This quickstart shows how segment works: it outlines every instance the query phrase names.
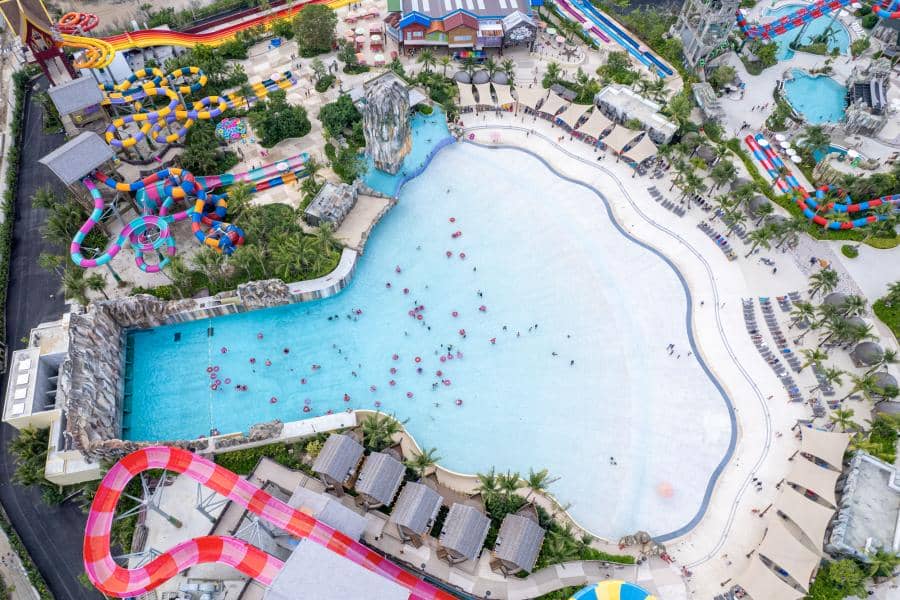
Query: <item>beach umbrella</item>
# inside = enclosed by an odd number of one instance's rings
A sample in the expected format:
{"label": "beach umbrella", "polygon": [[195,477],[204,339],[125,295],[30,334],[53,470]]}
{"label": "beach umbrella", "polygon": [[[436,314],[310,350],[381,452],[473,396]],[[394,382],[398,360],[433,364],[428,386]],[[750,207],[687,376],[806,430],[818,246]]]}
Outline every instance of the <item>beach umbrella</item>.
{"label": "beach umbrella", "polygon": [[775,135],[775,139],[780,142],[784,142],[786,140],[786,136],[783,134],[779,133]]}
{"label": "beach umbrella", "polygon": [[471,83],[471,79],[468,73],[464,71],[459,71],[453,76],[454,80],[460,83]]}
{"label": "beach umbrella", "polygon": [[781,141],[780,144],[781,147],[785,149],[790,148],[791,146],[790,142],[785,141]]}
{"label": "beach umbrella", "polygon": [[378,53],[374,55],[374,61],[378,63],[380,63],[384,62],[385,58],[383,54]]}
{"label": "beach umbrella", "polygon": [[552,27],[550,27],[546,29],[547,34],[552,36],[556,34],[556,29]]}
{"label": "beach umbrella", "polygon": [[476,84],[480,84],[487,83],[490,79],[489,75],[488,75],[487,71],[481,70],[474,74],[472,82]]}
{"label": "beach umbrella", "polygon": [[561,44],[565,42],[565,37],[560,35],[557,35],[555,39],[555,41],[559,44]]}
{"label": "beach umbrella", "polygon": [[860,156],[859,152],[854,149],[849,149],[847,152],[847,156],[852,159]]}
{"label": "beach umbrella", "polygon": [[508,83],[508,78],[506,74],[498,71],[494,74],[492,79],[493,83],[504,85]]}
{"label": "beach umbrella", "polygon": [[796,155],[792,155],[789,157],[791,161],[797,164],[799,164],[802,160],[802,158],[800,156]]}
{"label": "beach umbrella", "polygon": [[364,28],[360,27],[355,30],[355,34],[358,35],[364,35],[366,32]]}
{"label": "beach umbrella", "polygon": [[378,34],[374,34],[372,35],[371,36],[371,41],[375,43],[381,42],[381,36]]}
{"label": "beach umbrella", "polygon": [[760,146],[763,147],[767,147],[770,145],[768,141],[764,138],[759,138],[757,141]]}

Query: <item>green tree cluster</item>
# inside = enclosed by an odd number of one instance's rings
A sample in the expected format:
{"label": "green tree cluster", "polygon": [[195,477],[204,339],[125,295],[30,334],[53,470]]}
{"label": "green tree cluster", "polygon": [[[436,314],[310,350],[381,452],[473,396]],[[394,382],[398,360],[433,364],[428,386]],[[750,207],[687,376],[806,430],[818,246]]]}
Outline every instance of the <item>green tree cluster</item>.
{"label": "green tree cluster", "polygon": [[177,158],[179,165],[196,175],[225,173],[239,162],[237,155],[233,152],[224,149],[219,145],[219,141],[215,134],[215,126],[209,120],[198,120],[188,131],[184,143],[184,152]]}
{"label": "green tree cluster", "polygon": [[294,35],[297,41],[300,56],[309,57],[329,52],[332,48],[337,20],[336,13],[325,5],[310,5],[296,15],[293,22]]}
{"label": "green tree cluster", "polygon": [[[202,70],[208,79],[206,87],[202,91],[202,95],[219,95],[226,89],[240,86],[248,81],[246,73],[241,65],[229,63],[222,49],[200,44],[175,57],[168,59],[165,64],[165,71],[170,72],[178,68],[188,66],[195,66]],[[235,51],[232,47],[231,52]]]}
{"label": "green tree cluster", "polygon": [[269,148],[281,141],[290,138],[299,138],[308,134],[311,129],[311,124],[303,107],[289,104],[284,91],[280,90],[269,94],[266,100],[258,102],[252,109],[249,114],[250,121],[259,138],[259,143],[264,147]]}
{"label": "green tree cluster", "polygon": [[866,594],[863,584],[866,578],[866,574],[856,562],[848,559],[831,562],[820,568],[810,588],[808,600],[841,600],[846,597],[855,595],[864,598]]}
{"label": "green tree cluster", "polygon": [[359,147],[366,145],[365,140],[362,136],[362,115],[348,94],[341,94],[336,101],[325,105],[320,109],[318,117],[328,135],[336,139],[342,136],[348,138],[348,142]]}
{"label": "green tree cluster", "polygon": [[612,82],[625,85],[630,85],[637,81],[640,77],[637,71],[633,70],[631,63],[626,53],[617,51],[608,54],[606,63],[597,68],[597,73],[604,82]]}

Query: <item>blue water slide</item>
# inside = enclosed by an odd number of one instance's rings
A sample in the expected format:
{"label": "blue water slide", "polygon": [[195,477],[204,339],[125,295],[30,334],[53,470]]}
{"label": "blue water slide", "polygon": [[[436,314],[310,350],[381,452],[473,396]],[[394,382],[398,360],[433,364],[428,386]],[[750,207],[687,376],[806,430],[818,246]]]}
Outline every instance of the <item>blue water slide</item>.
{"label": "blue water slide", "polygon": [[664,78],[673,74],[673,70],[648,51],[641,52],[639,43],[601,13],[587,0],[571,0],[575,5],[602,30],[604,31],[633,56],[647,67],[655,68],[659,77]]}

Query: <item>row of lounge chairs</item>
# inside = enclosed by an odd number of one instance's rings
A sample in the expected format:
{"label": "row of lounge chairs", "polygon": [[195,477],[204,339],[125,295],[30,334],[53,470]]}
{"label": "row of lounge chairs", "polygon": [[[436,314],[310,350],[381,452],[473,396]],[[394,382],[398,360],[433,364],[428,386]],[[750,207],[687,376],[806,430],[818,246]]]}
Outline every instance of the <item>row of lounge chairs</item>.
{"label": "row of lounge chairs", "polygon": [[[746,240],[749,234],[745,227],[741,225],[736,225],[730,230],[739,238],[746,243]],[[720,209],[715,209],[715,215],[721,219],[724,223],[730,227],[732,223],[731,219],[726,218],[725,213]]]}
{"label": "row of lounge chairs", "polygon": [[686,211],[684,207],[670,200],[665,199],[660,191],[654,186],[646,188],[655,201],[660,202],[663,207],[671,211],[678,216],[681,217],[685,216]]}
{"label": "row of lounge chairs", "polygon": [[727,239],[716,231],[705,221],[701,221],[698,225],[698,227],[711,238],[723,252],[729,260],[736,260],[737,255],[731,247]]}
{"label": "row of lounge chairs", "polygon": [[711,211],[713,207],[711,203],[705,198],[698,194],[694,194],[691,199],[696,205],[700,206],[703,211],[707,212]]}
{"label": "row of lounge chairs", "polygon": [[[799,372],[803,369],[800,360],[794,352],[789,348],[786,335],[783,333],[775,315],[773,305],[768,297],[760,297],[759,302],[768,328],[776,344],[779,351],[795,372]],[[790,304],[788,300],[787,308],[783,308],[783,310],[790,311]]]}
{"label": "row of lounge chairs", "polygon": [[747,331],[760,354],[773,370],[787,391],[791,401],[802,401],[802,396],[799,388],[791,375],[785,367],[780,357],[775,354],[763,340],[763,336],[756,319],[754,303],[752,299],[742,299],[742,307]]}

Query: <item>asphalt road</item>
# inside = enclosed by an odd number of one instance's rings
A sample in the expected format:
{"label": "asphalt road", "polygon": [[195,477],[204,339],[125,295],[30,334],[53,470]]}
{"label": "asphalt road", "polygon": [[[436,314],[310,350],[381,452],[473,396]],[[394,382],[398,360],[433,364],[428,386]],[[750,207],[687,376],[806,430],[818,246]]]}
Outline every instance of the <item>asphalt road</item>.
{"label": "asphalt road", "polygon": [[[46,136],[42,133],[41,108],[35,103],[29,103],[23,125],[24,141],[20,164],[19,187],[16,199],[15,221],[6,312],[7,328],[7,345],[10,350],[23,348],[22,338],[28,336],[30,329],[42,322],[59,319],[64,311],[63,299],[58,292],[60,283],[56,275],[40,268],[36,262],[40,253],[51,249],[41,237],[39,231],[47,211],[32,209],[30,198],[39,187],[49,184],[62,193],[64,188],[56,177],[37,160],[66,141],[62,134]],[[59,599],[100,599],[101,595],[82,586],[76,578],[83,572],[81,548],[86,517],[77,506],[71,503],[51,508],[42,502],[39,491],[12,484],[9,480],[16,466],[6,449],[17,430],[4,424],[0,428],[0,445],[4,449],[0,458],[0,500],[15,528],[55,597]],[[6,393],[6,379],[4,375],[0,393]]]}

